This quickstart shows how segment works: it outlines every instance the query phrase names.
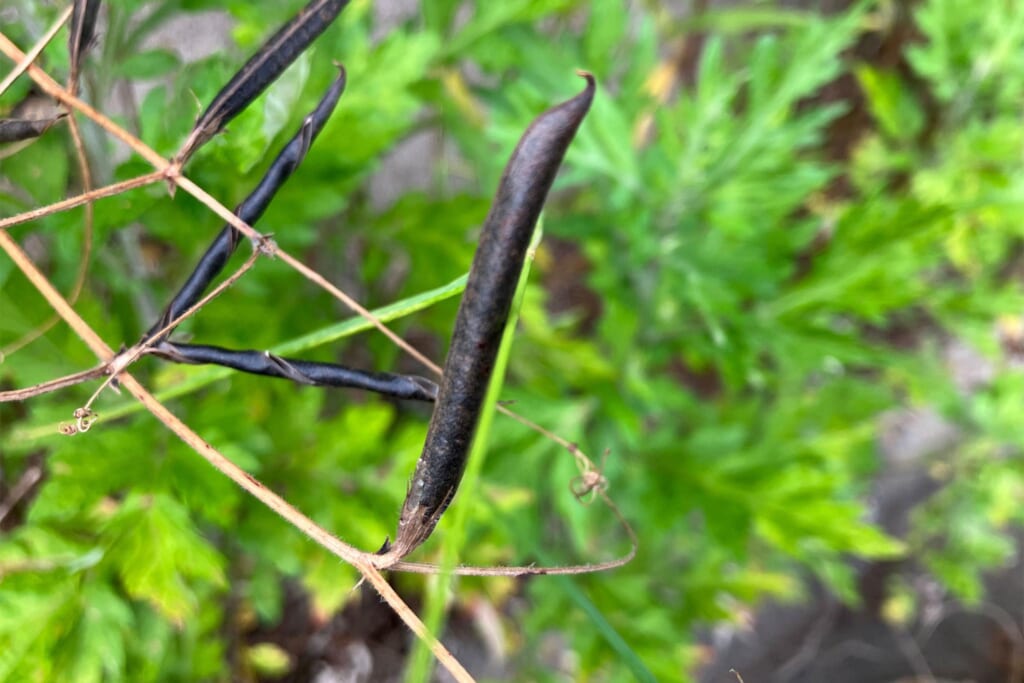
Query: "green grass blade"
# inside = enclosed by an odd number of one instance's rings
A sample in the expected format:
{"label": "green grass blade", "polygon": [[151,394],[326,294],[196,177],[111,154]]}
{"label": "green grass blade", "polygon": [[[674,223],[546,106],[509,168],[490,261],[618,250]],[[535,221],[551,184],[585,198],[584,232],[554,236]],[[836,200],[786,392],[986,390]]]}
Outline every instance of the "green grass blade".
{"label": "green grass blade", "polygon": [[[630,671],[636,680],[645,683],[656,683],[656,679],[653,674],[608,620],[604,616],[600,610],[587,596],[572,577],[566,576],[550,577],[558,582],[562,590],[587,616],[597,631]],[[544,559],[545,563],[552,564],[552,559]]]}

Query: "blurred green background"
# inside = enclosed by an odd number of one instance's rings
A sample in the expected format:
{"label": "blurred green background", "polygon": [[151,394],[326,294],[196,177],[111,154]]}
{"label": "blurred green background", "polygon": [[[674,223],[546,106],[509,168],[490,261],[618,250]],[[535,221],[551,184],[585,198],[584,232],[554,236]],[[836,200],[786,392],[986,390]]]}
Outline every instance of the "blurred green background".
{"label": "blurred green background", "polygon": [[[837,680],[808,663],[773,669],[752,654],[770,630],[761,606],[823,604],[910,639],[932,675],[948,675],[923,638],[928,606],[982,613],[996,603],[986,578],[1018,567],[1014,530],[1022,515],[1021,416],[1024,290],[1024,6],[1014,1],[761,2],[574,0],[354,2],[305,56],[189,164],[188,175],[230,207],[243,198],[344,62],[350,83],[330,123],[257,227],[369,307],[418,301],[466,272],[489,201],[515,141],[537,112],[580,91],[579,67],[595,73],[600,89],[546,207],[544,237],[524,303],[503,396],[521,413],[602,459],[610,493],[641,538],[638,558],[621,570],[571,578],[461,579],[447,591],[435,580],[396,575],[396,586],[417,606],[448,600],[452,646],[484,680],[733,680],[732,665],[748,680]],[[125,397],[108,392],[95,406],[102,419],[89,434],[65,439],[54,428],[93,392],[90,384],[0,409],[0,681],[310,680],[333,667],[372,680],[401,679],[408,634],[353,588],[358,575],[236,488]],[[367,550],[391,534],[429,419],[429,407],[144,359],[132,371],[205,439],[328,529]],[[227,0],[105,2],[97,43],[83,69],[83,96],[169,157],[223,83],[303,3]],[[451,542],[460,561],[476,564],[567,564],[607,559],[625,552],[629,543],[606,508],[580,505],[568,488],[579,472],[568,452],[499,415],[479,481],[462,492],[417,560],[437,561]],[[189,195],[156,185],[97,202],[94,257],[77,309],[112,347],[140,338],[221,224]],[[321,339],[293,344],[292,355],[402,372],[424,372],[381,335],[335,329],[351,312],[279,262],[266,261],[179,330],[197,342],[265,350],[319,331]],[[5,256],[0,259],[0,384],[21,387],[92,366],[96,359],[64,324],[16,352],[13,346],[53,312]],[[0,149],[0,217],[56,201],[81,189],[66,125],[60,124],[28,147]],[[10,229],[62,292],[71,289],[83,247],[82,208]],[[392,322],[392,328],[441,362],[459,300],[450,295]],[[26,50],[64,8],[56,3],[13,0],[0,9],[1,30]],[[97,185],[150,171],[87,121],[82,125]],[[61,80],[68,69],[64,32],[43,53],[40,64]],[[1019,675],[1020,609],[1008,607],[1001,627]],[[0,100],[2,113],[30,94],[23,77]],[[794,636],[773,646],[780,661],[805,643]],[[897,680],[894,669],[856,674],[851,680]],[[842,642],[836,623],[809,631]],[[465,528],[451,529],[459,507],[467,509]],[[922,662],[896,654],[914,674]],[[743,635],[749,663],[733,648]]]}

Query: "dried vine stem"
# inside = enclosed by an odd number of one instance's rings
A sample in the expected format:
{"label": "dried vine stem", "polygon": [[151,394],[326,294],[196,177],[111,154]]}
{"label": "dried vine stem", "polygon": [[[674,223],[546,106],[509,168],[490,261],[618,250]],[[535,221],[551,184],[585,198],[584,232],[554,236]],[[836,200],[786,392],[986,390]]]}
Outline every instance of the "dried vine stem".
{"label": "dried vine stem", "polygon": [[0,96],[14,83],[19,76],[27,70],[68,20],[71,16],[73,8],[69,6],[58,18],[50,28],[30,50],[19,58],[15,66],[0,83]]}
{"label": "dried vine stem", "polygon": [[89,204],[95,200],[120,194],[126,191],[153,184],[165,178],[165,173],[160,170],[99,188],[94,189],[66,199],[12,216],[0,220],[0,230],[5,230],[11,227],[41,218],[85,204]]}
{"label": "dried vine stem", "polygon": [[[170,166],[169,162],[143,143],[136,137],[126,131],[106,116],[95,109],[90,105],[69,92],[39,67],[30,63],[26,71],[44,92],[71,108],[80,112],[94,121],[160,171],[167,172]],[[4,33],[0,32],[0,51],[10,59],[16,62],[23,60],[26,56]],[[176,175],[172,172],[167,176],[172,178]]]}
{"label": "dried vine stem", "polygon": [[[629,538],[630,548],[625,554],[617,558],[602,562],[578,565],[554,566],[484,566],[456,565],[450,572],[455,575],[466,576],[498,576],[511,577],[549,575],[576,575],[594,573],[611,570],[624,566],[633,560],[638,550],[639,542],[634,530],[618,507],[604,489],[596,488],[595,492],[612,512]],[[399,561],[387,566],[388,570],[427,574],[437,574],[440,570],[435,564]]]}
{"label": "dried vine stem", "polygon": [[[74,282],[68,300],[71,305],[75,304],[84,288],[93,246],[94,226],[94,207],[92,202],[86,202],[84,208],[85,216],[83,230],[83,246]],[[84,192],[88,193],[92,188],[92,177],[85,149],[74,112],[68,117],[69,129],[76,152]],[[41,324],[15,341],[0,350],[0,364],[9,355],[21,349],[39,338],[60,321],[60,316],[53,314]]]}
{"label": "dried vine stem", "polygon": [[6,402],[23,401],[38,396],[56,391],[101,377],[106,374],[108,364],[104,363],[96,367],[51,380],[25,388],[0,392],[0,403]]}
{"label": "dried vine stem", "polygon": [[[256,479],[237,466],[193,431],[156,399],[130,373],[123,373],[120,378],[123,387],[145,406],[154,416],[218,470],[306,535],[319,545],[353,566],[371,583],[410,629],[420,637],[427,640],[433,653],[458,681],[473,681],[472,677],[439,641],[430,636],[422,622],[391,588],[375,566],[376,556],[362,552],[337,538],[304,515]],[[113,351],[69,305],[5,230],[0,230],[0,246],[53,307],[95,354],[105,361],[114,357]]]}

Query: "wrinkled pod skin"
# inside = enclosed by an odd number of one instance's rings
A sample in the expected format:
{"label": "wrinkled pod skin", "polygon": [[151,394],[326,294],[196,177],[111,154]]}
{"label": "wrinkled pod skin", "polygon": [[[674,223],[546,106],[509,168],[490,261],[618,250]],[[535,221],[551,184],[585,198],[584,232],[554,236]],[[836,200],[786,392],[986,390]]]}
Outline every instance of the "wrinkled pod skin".
{"label": "wrinkled pod skin", "polygon": [[177,363],[200,364],[212,364],[258,375],[288,379],[303,385],[339,387],[361,389],[404,400],[432,401],[436,399],[438,388],[436,384],[428,379],[416,376],[360,370],[337,364],[281,357],[266,351],[225,349],[221,347],[163,341],[154,348],[154,354]]}
{"label": "wrinkled pod skin", "polygon": [[231,120],[243,110],[273,82],[330,26],[350,0],[311,0],[308,4],[266,41],[218,93],[210,104],[197,120],[190,135],[175,158],[177,164],[184,165],[197,149],[221,130]]}
{"label": "wrinkled pod skin", "polygon": [[481,234],[457,317],[436,403],[421,456],[418,461],[403,505],[394,544],[386,543],[380,552],[387,558],[385,564],[402,559],[427,539],[453,498],[464,471],[526,253],[545,200],[568,147],[591,104],[596,87],[592,75],[581,73],[587,82],[584,92],[538,116],[521,138],[506,167]]}

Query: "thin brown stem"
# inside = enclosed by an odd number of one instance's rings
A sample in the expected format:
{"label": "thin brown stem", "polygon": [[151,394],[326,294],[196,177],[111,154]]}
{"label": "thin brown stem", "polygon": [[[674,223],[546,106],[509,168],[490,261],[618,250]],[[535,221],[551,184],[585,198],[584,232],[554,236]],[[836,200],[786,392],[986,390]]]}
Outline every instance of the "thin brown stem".
{"label": "thin brown stem", "polygon": [[0,403],[26,400],[37,396],[56,391],[88,381],[103,376],[106,372],[107,365],[103,364],[93,368],[21,389],[0,392]]}
{"label": "thin brown stem", "polygon": [[464,669],[459,661],[449,652],[445,646],[430,633],[426,626],[401,598],[383,577],[378,569],[370,562],[363,560],[354,565],[378,592],[381,596],[416,636],[427,642],[429,648],[438,660],[459,683],[472,683],[475,679]]}
{"label": "thin brown stem", "polygon": [[155,183],[165,178],[165,172],[160,171],[150,173],[89,191],[45,206],[34,209],[0,220],[0,230],[4,230],[16,225],[28,222],[91,202],[95,200],[119,194],[126,191]]}
{"label": "thin brown stem", "polygon": [[[439,375],[441,371],[440,367],[392,331],[367,309],[327,280],[321,275],[276,245],[270,245],[266,251],[267,255],[277,258],[290,266],[310,281],[319,286],[371,323],[393,342],[429,369]],[[178,176],[175,180],[179,187],[193,196],[228,223],[253,240],[259,240],[262,236],[256,231],[203,189],[186,177]]]}
{"label": "thin brown stem", "polygon": [[[67,298],[71,305],[75,304],[84,288],[93,245],[94,221],[94,207],[91,201],[85,204],[84,211],[83,245],[75,280],[70,293]],[[92,176],[80,130],[73,111],[68,118],[69,128],[76,152],[84,192],[87,193],[92,190]],[[41,337],[60,321],[60,317],[54,313],[47,320],[12,343],[0,350],[0,361]]]}
{"label": "thin brown stem", "polygon": [[[464,565],[454,567],[450,572],[455,575],[470,576],[496,576],[515,577],[533,575],[575,575],[602,572],[621,567],[632,561],[637,553],[639,543],[636,534],[619,509],[603,490],[596,492],[614,514],[630,540],[630,550],[623,556],[603,562],[563,566],[489,566],[485,567]],[[440,567],[432,564],[401,561],[387,567],[391,570],[425,574],[440,574]]]}
{"label": "thin brown stem", "polygon": [[14,83],[18,77],[28,69],[70,17],[73,9],[70,5],[51,27],[30,50],[21,57],[12,71],[0,83],[0,96]]}
{"label": "thin brown stem", "polygon": [[[72,291],[68,298],[72,305],[76,302],[84,287],[93,245],[94,229],[94,207],[92,201],[85,203],[84,212],[83,245],[82,254]],[[93,180],[88,157],[81,131],[74,112],[69,112],[68,123],[79,166],[83,192],[87,193],[93,190]]]}
{"label": "thin brown stem", "polygon": [[253,267],[259,255],[258,251],[254,250],[247,260],[233,273],[200,300],[166,325],[155,335],[149,337],[143,342],[129,349],[118,354],[110,363],[108,369],[109,376],[91,396],[82,409],[88,411],[101,392],[117,379],[122,372],[152,348],[154,342],[161,338],[163,334],[173,329],[182,322],[193,315],[231,286]]}
{"label": "thin brown stem", "polygon": [[[160,171],[166,171],[170,166],[169,162],[139,140],[90,105],[69,92],[40,68],[31,63],[27,69],[27,73],[40,87],[45,92],[69,107],[81,112],[128,146]],[[6,35],[0,32],[0,52],[16,62],[23,60],[26,56]]]}
{"label": "thin brown stem", "polygon": [[578,445],[567,440],[505,406],[499,403],[495,409],[511,418],[547,439],[565,448],[574,458],[580,466],[583,473],[599,470],[594,463]]}

